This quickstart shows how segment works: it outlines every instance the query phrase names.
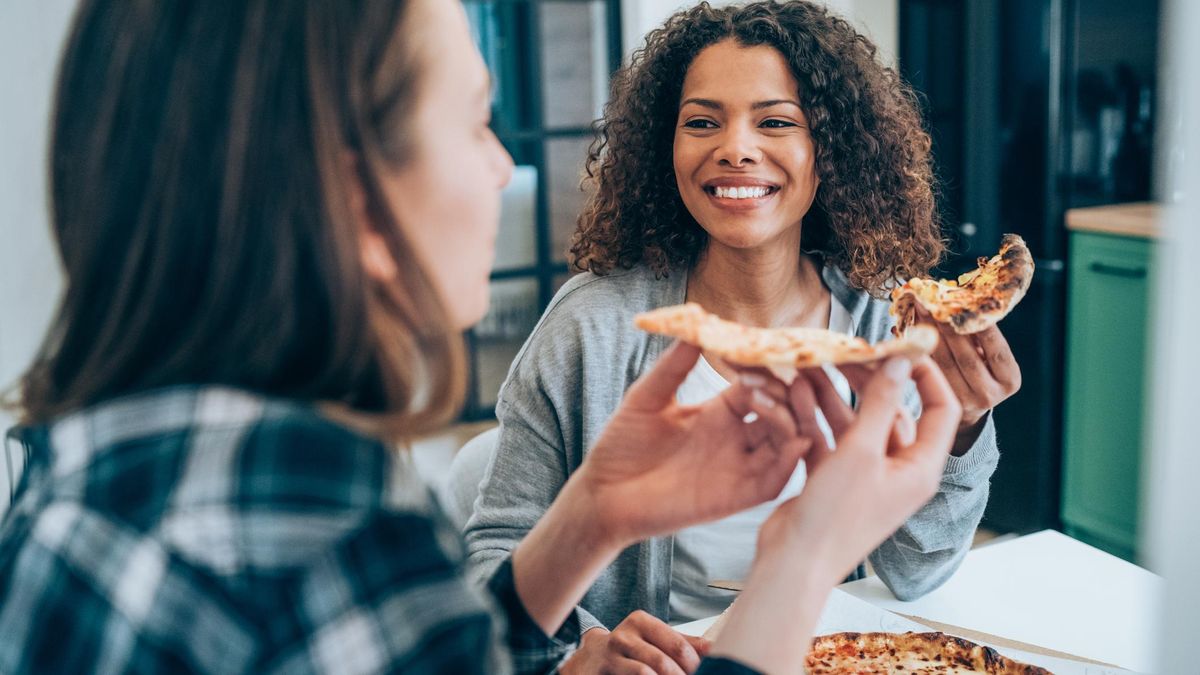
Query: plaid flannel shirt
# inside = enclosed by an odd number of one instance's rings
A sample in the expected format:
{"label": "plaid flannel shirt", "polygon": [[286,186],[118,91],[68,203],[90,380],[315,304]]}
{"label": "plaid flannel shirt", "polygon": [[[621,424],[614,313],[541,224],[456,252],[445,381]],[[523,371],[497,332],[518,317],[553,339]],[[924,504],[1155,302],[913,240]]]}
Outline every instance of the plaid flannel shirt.
{"label": "plaid flannel shirt", "polygon": [[[14,429],[12,435],[25,449],[22,477],[0,531],[0,673],[175,672],[236,673],[529,673],[549,671],[572,652],[580,636],[575,615],[551,638],[527,614],[516,593],[510,563],[502,564],[483,593],[468,586],[461,573],[462,547],[458,534],[450,531],[410,466],[380,443],[325,420],[309,408],[219,387],[179,387],[118,399],[66,417],[48,426]],[[726,659],[706,659],[698,673],[743,675],[755,672]]]}
{"label": "plaid flannel shirt", "polygon": [[25,446],[28,462],[0,532],[0,672],[10,674],[62,672],[361,673],[462,673],[548,670],[569,653],[578,637],[578,621],[569,620],[557,636],[547,637],[526,614],[513,588],[511,565],[505,564],[490,582],[491,598],[463,581],[459,538],[444,526],[427,492],[400,458],[380,444],[326,420],[308,408],[219,387],[177,387],[114,400],[41,427],[17,428],[13,435]]}

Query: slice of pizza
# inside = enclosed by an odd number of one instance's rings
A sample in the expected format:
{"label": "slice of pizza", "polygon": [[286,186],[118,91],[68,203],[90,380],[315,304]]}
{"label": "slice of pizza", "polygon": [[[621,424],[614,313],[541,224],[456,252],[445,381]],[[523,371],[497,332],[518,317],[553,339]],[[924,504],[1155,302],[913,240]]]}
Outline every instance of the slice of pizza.
{"label": "slice of pizza", "polygon": [[1007,658],[991,648],[939,632],[919,633],[859,633],[847,632],[817,637],[806,660],[806,672],[810,675],[847,675],[909,673],[935,675],[951,674],[956,675],[976,674],[995,675],[1051,675],[1047,670]]}
{"label": "slice of pizza", "polygon": [[873,345],[860,338],[822,329],[790,327],[786,328],[757,328],[728,321],[706,311],[698,303],[687,303],[642,313],[635,317],[635,325],[643,330],[680,339],[693,344],[733,364],[764,367],[789,384],[793,380],[797,369],[829,364],[836,365],[873,362],[893,356],[913,357],[931,353],[937,344],[938,336],[936,329],[925,326],[914,326],[905,336]]}
{"label": "slice of pizza", "polygon": [[995,324],[1012,310],[1025,295],[1034,274],[1034,264],[1031,254],[1022,238],[1013,234],[1005,234],[999,253],[991,258],[979,258],[977,269],[959,276],[957,280],[909,279],[906,283],[892,291],[890,313],[898,318],[893,334],[899,335],[916,322],[916,306],[922,307],[936,321],[949,325],[959,334],[977,333]]}

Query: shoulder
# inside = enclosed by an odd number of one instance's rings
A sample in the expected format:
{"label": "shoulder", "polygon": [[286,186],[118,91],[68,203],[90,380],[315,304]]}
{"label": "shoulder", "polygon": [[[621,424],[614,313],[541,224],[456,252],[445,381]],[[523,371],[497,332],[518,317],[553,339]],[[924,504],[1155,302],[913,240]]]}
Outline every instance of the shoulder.
{"label": "shoulder", "polygon": [[883,298],[874,297],[865,290],[851,285],[844,272],[834,265],[826,264],[822,271],[822,278],[830,290],[833,301],[840,303],[851,314],[855,335],[872,344],[887,339],[895,319],[889,314],[890,302]]}
{"label": "shoulder", "polygon": [[627,270],[617,270],[603,276],[590,273],[581,273],[568,280],[549,303],[543,318],[543,323],[580,322],[606,322],[625,317],[631,321],[621,325],[631,325],[632,317],[639,312],[683,301],[686,287],[686,275],[682,270],[661,277],[645,266],[639,265]]}
{"label": "shoulder", "polygon": [[637,313],[684,301],[686,276],[682,271],[660,278],[643,265],[627,270],[620,270],[601,276],[590,273],[580,274],[568,280],[551,301],[514,363],[514,370],[571,368],[575,369],[602,368],[611,370],[616,366],[661,350],[658,338],[635,329],[633,319]]}
{"label": "shoulder", "polygon": [[433,512],[431,499],[416,481],[400,479],[412,475],[397,464],[397,455],[377,439],[364,436],[319,414],[313,406],[221,388],[210,388],[200,391],[172,491],[157,527],[158,537],[185,559],[220,575],[278,571],[304,566],[357,533],[374,514],[392,511],[427,517]]}

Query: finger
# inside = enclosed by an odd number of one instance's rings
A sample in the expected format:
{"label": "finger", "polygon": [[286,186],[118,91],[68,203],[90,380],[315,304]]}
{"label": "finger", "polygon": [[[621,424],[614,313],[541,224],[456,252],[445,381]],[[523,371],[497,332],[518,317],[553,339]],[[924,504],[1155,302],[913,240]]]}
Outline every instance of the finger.
{"label": "finger", "polygon": [[803,370],[803,376],[808,378],[812,384],[820,408],[834,435],[835,439],[841,436],[854,420],[854,412],[841,396],[825,371],[821,367]]}
{"label": "finger", "polygon": [[777,497],[786,486],[793,475],[801,459],[811,456],[812,441],[804,437],[795,437],[781,447],[759,445],[743,462],[744,470],[749,479],[741,480],[734,489],[738,490],[740,501],[748,505],[755,505]]}
{"label": "finger", "polygon": [[973,398],[975,394],[966,381],[955,360],[945,339],[939,339],[939,343],[930,357],[941,370],[953,390],[961,401]]}
{"label": "finger", "polygon": [[843,364],[838,366],[838,370],[846,377],[853,391],[860,391],[865,384],[881,365],[880,360],[875,362]]}
{"label": "finger", "polygon": [[[649,669],[649,671],[660,675],[686,675],[686,671],[670,657],[651,643],[645,640],[641,634],[629,635],[622,639],[614,641],[613,646],[619,656],[633,661]],[[691,649],[690,644],[687,649]]]}
{"label": "finger", "polygon": [[962,407],[940,369],[929,360],[922,358],[913,363],[913,377],[922,401],[922,413],[917,423],[917,436],[913,443],[893,453],[895,457],[936,464],[944,464],[954,439],[962,414]]}
{"label": "finger", "polygon": [[712,645],[712,641],[700,636],[696,636],[684,635],[684,637],[691,645],[701,659],[707,656],[711,650]]}
{"label": "finger", "polygon": [[946,345],[956,366],[969,390],[978,396],[985,395],[989,388],[988,384],[992,379],[970,336],[959,335],[949,327],[939,323],[938,327],[941,332],[941,338],[940,343]]}
{"label": "finger", "polygon": [[[915,440],[916,428],[913,416],[907,405],[900,407],[895,418],[889,442],[889,447],[901,447],[909,445]],[[875,371],[860,364],[840,367],[854,390],[861,391],[873,375]]]}
{"label": "finger", "polygon": [[768,445],[771,450],[780,450],[792,441],[799,438],[797,424],[789,409],[770,398],[760,390],[755,390],[752,394],[753,411],[757,418],[744,428],[747,448],[756,450]]}
{"label": "finger", "polygon": [[625,397],[625,404],[639,409],[658,410],[664,408],[672,403],[678,389],[698,360],[700,353],[700,348],[678,340],[661,356],[651,370],[636,381],[630,388]]}
{"label": "finger", "polygon": [[643,638],[648,643],[671,659],[683,672],[690,673],[699,667],[701,657],[693,646],[683,635],[661,621],[656,620],[639,625],[639,630]]}
{"label": "finger", "polygon": [[1014,391],[1020,387],[1021,377],[1020,369],[1008,343],[997,326],[992,326],[974,335],[975,341],[982,353],[986,366],[995,380],[1005,387],[1009,391]]}
{"label": "finger", "polygon": [[768,394],[777,400],[786,402],[788,385],[779,379],[776,375],[766,368],[760,367],[743,366],[725,361],[724,364],[739,375],[748,374],[763,378],[763,383],[761,386]]}
{"label": "finger", "polygon": [[637,660],[622,656],[617,656],[611,664],[607,664],[600,672],[604,675],[655,675],[656,671],[652,667]]}
{"label": "finger", "polygon": [[744,374],[739,376],[739,380],[722,392],[719,398],[726,406],[730,414],[745,423],[746,448],[755,448],[766,441],[777,447],[781,447],[789,440],[797,435],[796,422],[790,411],[769,395],[759,386],[760,380],[755,376]]}
{"label": "finger", "polygon": [[818,404],[815,391],[811,382],[808,378],[801,376],[795,379],[790,388],[790,405],[796,422],[799,435],[810,439],[812,443],[812,448],[806,460],[808,462],[819,461],[820,458],[813,459],[813,453],[823,456],[829,452],[828,442],[816,419],[816,412]]}
{"label": "finger", "polygon": [[852,448],[862,448],[867,451],[883,454],[897,414],[902,405],[903,387],[908,380],[912,365],[910,359],[893,357],[887,360],[883,366],[867,383],[861,393],[857,418],[846,436],[854,436],[854,442],[847,444]]}
{"label": "finger", "polygon": [[890,440],[890,447],[897,448],[902,448],[912,444],[916,438],[916,426],[912,416],[907,407],[901,407],[895,419]]}

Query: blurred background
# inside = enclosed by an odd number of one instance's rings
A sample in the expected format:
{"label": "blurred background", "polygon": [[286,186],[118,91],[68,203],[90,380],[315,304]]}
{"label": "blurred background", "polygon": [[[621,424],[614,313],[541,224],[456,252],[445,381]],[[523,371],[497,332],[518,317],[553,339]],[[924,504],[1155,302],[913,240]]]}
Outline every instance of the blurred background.
{"label": "blurred background", "polygon": [[[1038,270],[1028,297],[1002,326],[1024,371],[1024,388],[995,413],[1003,455],[984,525],[997,535],[1054,528],[1128,560],[1163,569],[1196,568],[1200,509],[1182,481],[1196,473],[1197,436],[1184,430],[1191,386],[1200,370],[1185,341],[1195,333],[1197,303],[1187,286],[1188,261],[1197,259],[1197,220],[1178,205],[1196,201],[1196,130],[1183,122],[1198,104],[1197,4],[1179,0],[830,0],[829,5],[855,23],[921,94],[942,185],[941,211],[954,253],[941,271],[950,276],[973,266],[975,257],[995,253],[1002,233],[1022,234],[1034,252]],[[570,275],[564,254],[585,194],[578,188],[593,121],[603,111],[610,76],[655,25],[684,3],[674,0],[464,0],[474,35],[495,77],[494,128],[518,165],[504,198],[490,313],[469,335],[472,386],[461,424],[417,446],[418,458],[434,481],[466,439],[491,425],[497,391],[515,354],[554,293]],[[75,3],[71,0],[9,0],[0,6],[0,82],[3,103],[0,143],[0,387],[11,384],[31,358],[53,310],[61,280],[47,225],[44,157],[50,95],[57,55]],[[1188,578],[1190,597],[1200,602],[1194,579]],[[0,428],[13,418],[0,410]]]}

